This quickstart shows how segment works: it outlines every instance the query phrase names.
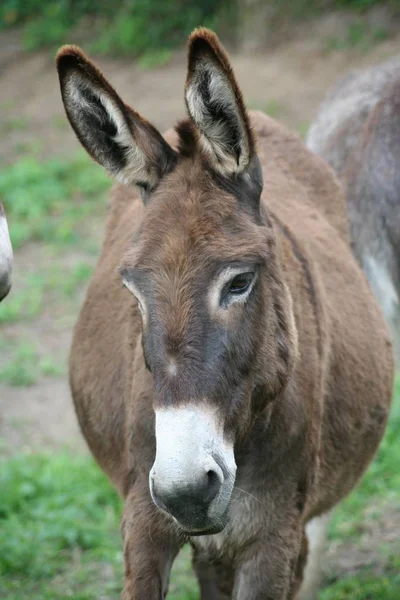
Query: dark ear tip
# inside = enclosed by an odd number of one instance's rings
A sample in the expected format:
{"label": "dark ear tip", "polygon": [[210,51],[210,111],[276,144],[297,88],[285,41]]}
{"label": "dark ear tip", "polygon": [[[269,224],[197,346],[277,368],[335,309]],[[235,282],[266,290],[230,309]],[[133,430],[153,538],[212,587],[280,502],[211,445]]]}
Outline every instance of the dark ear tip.
{"label": "dark ear tip", "polygon": [[78,46],[72,45],[63,45],[58,51],[56,55],[56,62],[58,71],[76,67],[83,63],[87,63],[88,59],[82,50]]}
{"label": "dark ear tip", "polygon": [[216,34],[212,30],[205,27],[198,27],[193,30],[189,37],[189,44],[197,40],[204,40],[210,43],[218,43],[218,38]]}
{"label": "dark ear tip", "polygon": [[196,58],[205,53],[217,53],[221,50],[221,45],[217,35],[212,30],[202,27],[201,27],[194,30],[189,37],[188,42],[189,58]]}

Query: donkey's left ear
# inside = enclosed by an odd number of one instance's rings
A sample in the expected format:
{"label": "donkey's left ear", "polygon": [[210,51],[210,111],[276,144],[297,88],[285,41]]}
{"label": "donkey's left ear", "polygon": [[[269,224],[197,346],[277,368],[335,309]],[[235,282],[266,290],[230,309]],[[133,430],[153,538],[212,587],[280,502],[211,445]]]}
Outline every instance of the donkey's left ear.
{"label": "donkey's left ear", "polygon": [[236,81],[226,53],[215,34],[207,29],[201,28],[194,31],[189,39],[188,58],[188,71],[185,90],[185,98],[188,111],[198,130],[200,144],[212,167],[220,173],[226,176],[243,172],[249,164],[251,159],[255,152],[255,143],[240,89]]}
{"label": "donkey's left ear", "polygon": [[153,125],[126,104],[122,100],[102,74],[84,53],[77,46],[65,46],[57,53],[57,65],[63,102],[70,123],[78,138],[89,154],[119,181],[128,184],[136,184],[147,190],[153,189],[161,178],[175,166],[176,154]]}

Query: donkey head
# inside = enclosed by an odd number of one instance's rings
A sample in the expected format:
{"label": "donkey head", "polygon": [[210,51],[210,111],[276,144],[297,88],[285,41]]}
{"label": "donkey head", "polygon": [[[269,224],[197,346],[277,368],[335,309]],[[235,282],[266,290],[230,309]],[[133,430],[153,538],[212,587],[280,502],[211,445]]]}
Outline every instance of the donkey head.
{"label": "donkey head", "polygon": [[285,385],[290,375],[295,354],[296,336],[289,293],[282,279],[276,254],[274,234],[260,200],[262,189],[262,174],[246,109],[227,57],[216,36],[208,30],[198,29],[190,37],[185,97],[189,118],[177,126],[179,141],[177,149],[172,149],[155,128],[124,103],[92,63],[75,47],[64,47],[58,55],[58,67],[63,99],[68,117],[78,137],[90,154],[120,181],[140,186],[146,207],[144,218],[121,262],[120,273],[126,287],[136,299],[143,320],[143,354],[154,383],[156,454],[149,480],[152,497],[156,505],[172,515],[186,533],[197,534],[219,531],[224,527],[236,471],[235,452],[249,431],[254,417]]}

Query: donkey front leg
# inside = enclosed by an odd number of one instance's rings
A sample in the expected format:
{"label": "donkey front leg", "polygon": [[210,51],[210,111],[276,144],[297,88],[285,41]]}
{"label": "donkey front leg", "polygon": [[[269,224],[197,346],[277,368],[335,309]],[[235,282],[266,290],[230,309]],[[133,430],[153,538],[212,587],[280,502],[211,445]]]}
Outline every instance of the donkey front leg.
{"label": "donkey front leg", "polygon": [[125,504],[122,525],[122,531],[124,540],[125,582],[121,600],[163,600],[167,594],[170,571],[174,560],[182,543],[170,522],[153,504],[146,485],[146,493],[132,489],[127,498]]}
{"label": "donkey front leg", "polygon": [[295,595],[295,581],[299,575],[296,571],[299,557],[301,536],[293,541],[293,535],[290,536],[291,544],[288,539],[280,535],[272,538],[269,535],[266,541],[259,540],[246,549],[237,564],[232,600],[294,600]]}
{"label": "donkey front leg", "polygon": [[200,555],[200,557],[194,549],[193,556],[193,566],[199,582],[201,600],[230,600],[232,596],[233,583],[234,579],[234,570],[232,566],[227,566],[216,560],[210,561]]}

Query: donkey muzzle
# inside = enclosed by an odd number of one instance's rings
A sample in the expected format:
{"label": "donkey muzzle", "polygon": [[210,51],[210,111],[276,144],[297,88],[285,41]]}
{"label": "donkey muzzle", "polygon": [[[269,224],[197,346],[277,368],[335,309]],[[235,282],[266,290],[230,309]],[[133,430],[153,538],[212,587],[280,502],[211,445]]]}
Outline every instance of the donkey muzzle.
{"label": "donkey muzzle", "polygon": [[233,445],[225,440],[214,411],[207,407],[187,407],[160,409],[156,411],[156,439],[157,447],[156,458],[149,477],[150,490],[154,503],[161,509],[171,515],[184,531],[191,535],[220,532],[225,525],[227,512],[236,474],[236,465],[234,460]]}

